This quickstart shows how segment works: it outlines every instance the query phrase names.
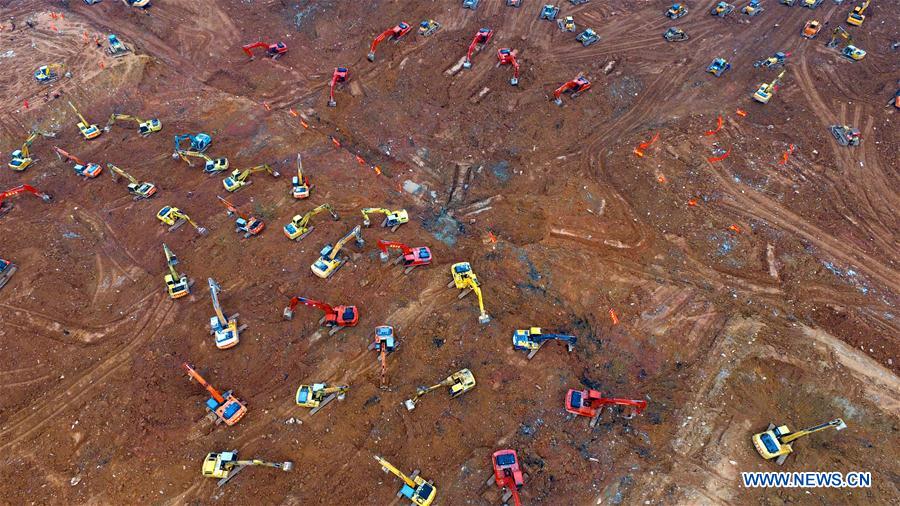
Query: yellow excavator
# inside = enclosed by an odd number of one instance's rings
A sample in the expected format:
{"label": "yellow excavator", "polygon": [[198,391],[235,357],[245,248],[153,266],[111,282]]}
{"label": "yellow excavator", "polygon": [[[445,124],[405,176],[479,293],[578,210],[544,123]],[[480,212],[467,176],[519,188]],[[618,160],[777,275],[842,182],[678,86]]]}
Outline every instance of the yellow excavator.
{"label": "yellow excavator", "polygon": [[369,215],[374,214],[384,214],[385,218],[381,225],[382,227],[390,228],[392,232],[397,230],[399,226],[409,221],[408,212],[404,209],[393,211],[383,208],[363,208],[361,211],[363,218],[363,225],[368,228],[371,224]]}
{"label": "yellow excavator", "polygon": [[193,284],[193,280],[189,280],[187,276],[177,272],[175,268],[179,261],[175,255],[164,242],[163,244],[164,252],[169,273],[164,276],[167,291],[171,299],[177,299],[190,294],[190,290]]}
{"label": "yellow excavator", "polygon": [[41,66],[33,73],[34,77],[39,83],[48,84],[57,81],[60,75],[65,68],[64,64],[56,63],[52,63],[50,64]]}
{"label": "yellow excavator", "polygon": [[397,497],[406,497],[414,506],[430,506],[433,502],[436,496],[436,488],[433,483],[426,480],[419,476],[419,471],[415,470],[410,477],[406,475],[387,461],[381,457],[376,455],[374,458],[382,467],[382,471],[392,473],[403,481],[404,485],[397,494]]}
{"label": "yellow excavator", "polygon": [[838,50],[841,55],[853,61],[861,61],[866,55],[866,51],[853,45],[853,39],[850,33],[841,26],[837,26],[833,32],[831,38],[827,44],[827,47],[832,48],[838,48],[843,42],[844,46]]}
{"label": "yellow excavator", "polygon": [[28,168],[34,161],[30,154],[30,148],[34,141],[41,132],[36,131],[32,131],[23,143],[21,149],[13,151],[8,166],[12,170],[21,172]]}
{"label": "yellow excavator", "polygon": [[135,116],[115,113],[112,113],[106,125],[103,130],[108,132],[116,121],[124,120],[136,122],[138,124],[139,134],[145,137],[152,133],[161,131],[162,125],[159,119],[153,118],[147,120],[143,120]]}
{"label": "yellow excavator", "polygon": [[470,293],[474,291],[478,299],[480,312],[479,319],[480,324],[486,324],[490,322],[491,318],[485,310],[482,293],[478,279],[468,262],[460,262],[451,266],[452,281],[447,286],[448,288],[455,287],[463,291],[458,295],[458,299],[462,299]]}
{"label": "yellow excavator", "polygon": [[472,372],[468,369],[464,368],[452,374],[442,381],[429,387],[421,386],[417,388],[416,394],[413,398],[409,399],[404,402],[405,407],[409,410],[415,409],[416,404],[422,396],[439,388],[448,387],[451,399],[459,396],[473,389],[476,384],[475,378]]}
{"label": "yellow excavator", "polygon": [[312,271],[316,276],[325,279],[331,277],[346,262],[346,258],[338,256],[343,247],[350,239],[355,238],[356,245],[361,249],[364,245],[364,241],[361,235],[361,227],[357,225],[334,245],[328,244],[320,251],[320,258],[310,266]]}
{"label": "yellow excavator", "polygon": [[861,26],[863,23],[866,17],[864,14],[870,3],[870,0],[864,0],[851,11],[848,15],[846,22],[847,24],[855,26]]}
{"label": "yellow excavator", "polygon": [[761,433],[756,434],[752,437],[752,441],[757,451],[764,459],[769,460],[775,458],[778,465],[782,465],[793,450],[792,446],[790,443],[800,438],[825,429],[834,428],[841,431],[847,427],[843,420],[839,418],[812,427],[795,432],[791,432],[786,425],[776,427],[775,425],[770,423],[766,431]]}
{"label": "yellow excavator", "polygon": [[303,176],[302,158],[299,152],[297,155],[297,175],[292,178],[292,196],[297,199],[304,199],[309,197],[311,188],[308,177]]}
{"label": "yellow excavator", "polygon": [[223,184],[227,192],[234,192],[252,184],[252,182],[247,179],[253,174],[261,172],[267,172],[276,178],[280,176],[278,172],[270,167],[268,164],[264,164],[246,169],[242,171],[239,169],[235,169],[230,176],[226,177],[223,181]]}
{"label": "yellow excavator", "polygon": [[290,223],[283,227],[284,233],[290,240],[301,240],[314,230],[315,227],[309,225],[311,218],[324,211],[328,211],[332,217],[334,221],[339,220],[339,217],[330,204],[326,203],[315,208],[303,215],[295,215]]}
{"label": "yellow excavator", "polygon": [[205,458],[202,467],[202,473],[203,477],[218,479],[218,487],[222,486],[232,479],[246,467],[251,466],[258,466],[275,468],[287,472],[293,470],[293,463],[289,461],[281,462],[270,462],[259,459],[245,460],[238,460],[237,450],[227,452],[209,453]]}
{"label": "yellow excavator", "polygon": [[106,164],[111,173],[113,181],[117,182],[118,178],[121,177],[129,181],[127,188],[129,193],[133,195],[134,200],[148,199],[155,195],[157,188],[152,182],[140,182],[135,178],[122,169],[110,163]]}
{"label": "yellow excavator", "polygon": [[310,385],[302,385],[298,388],[295,399],[296,404],[301,407],[312,408],[309,415],[314,415],[334,399],[343,400],[347,392],[351,388],[347,385],[329,386],[324,383],[319,383]]}
{"label": "yellow excavator", "polygon": [[189,159],[189,157],[200,158],[205,161],[204,172],[211,174],[226,171],[229,167],[229,162],[227,158],[223,157],[214,159],[204,153],[196,151],[186,151],[178,150],[173,156],[174,159],[179,157],[190,166],[193,167],[193,165]]}
{"label": "yellow excavator", "polygon": [[763,104],[767,104],[774,94],[781,79],[787,70],[782,70],[775,79],[768,83],[762,83],[752,96],[754,100]]}
{"label": "yellow excavator", "polygon": [[165,206],[157,213],[157,218],[166,225],[169,225],[169,232],[175,231],[185,223],[190,223],[197,231],[201,235],[206,235],[208,232],[206,228],[200,226],[185,213],[180,210],[179,208],[170,206]]}
{"label": "yellow excavator", "polygon": [[88,140],[93,139],[101,135],[102,131],[94,124],[89,123],[81,114],[75,106],[69,100],[68,104],[76,114],[80,120],[77,126],[81,134]]}

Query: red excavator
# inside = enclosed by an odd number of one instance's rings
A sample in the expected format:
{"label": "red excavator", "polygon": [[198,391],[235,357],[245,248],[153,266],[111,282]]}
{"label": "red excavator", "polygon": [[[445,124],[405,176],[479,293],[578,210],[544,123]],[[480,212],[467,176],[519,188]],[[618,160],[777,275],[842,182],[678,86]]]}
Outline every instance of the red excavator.
{"label": "red excavator", "polygon": [[491,39],[494,33],[492,29],[488,28],[481,28],[476,34],[468,48],[467,54],[463,64],[464,68],[468,69],[472,67],[471,58],[476,51],[480,51]]}
{"label": "red excavator", "polygon": [[270,57],[274,60],[286,53],[288,49],[285,43],[281,42],[271,44],[262,41],[242,46],[243,51],[247,54],[250,59],[254,60],[253,49],[262,48],[266,50],[266,56]]}
{"label": "red excavator", "polygon": [[604,398],[600,392],[592,389],[586,390],[580,390],[570,389],[566,395],[565,408],[567,412],[580,416],[591,417],[590,427],[594,427],[598,422],[604,407],[610,405],[626,406],[631,408],[630,413],[624,417],[629,418],[641,413],[646,407],[648,403],[644,400],[633,400],[617,398]]}
{"label": "red excavator", "polygon": [[394,261],[394,265],[402,262],[405,269],[403,274],[407,274],[420,265],[429,265],[432,261],[432,256],[429,247],[418,247],[412,248],[402,243],[380,240],[378,240],[378,246],[381,251],[380,257],[383,262],[389,260],[389,249],[401,249],[401,255]]}
{"label": "red excavator", "polygon": [[408,24],[404,22],[400,22],[400,23],[378,35],[372,42],[367,57],[369,61],[374,62],[375,60],[375,52],[378,45],[389,36],[392,41],[397,42],[410,31],[412,27]]}
{"label": "red excavator", "polygon": [[498,50],[498,59],[499,61],[498,66],[508,64],[512,65],[514,69],[514,77],[510,79],[510,84],[514,86],[518,84],[519,72],[519,65],[517,61],[515,51],[508,48],[502,48]]}
{"label": "red excavator", "polygon": [[218,424],[223,422],[230,427],[234,425],[247,413],[247,407],[229,391],[225,392],[224,396],[213,387],[198,373],[186,362],[182,364],[190,377],[194,379],[210,393],[211,397],[206,402],[206,406],[210,413],[211,418]]}
{"label": "red excavator", "polygon": [[521,506],[521,502],[518,495],[518,491],[524,484],[524,478],[523,473],[519,465],[517,454],[515,450],[509,449],[505,450],[499,450],[492,455],[492,462],[494,473],[493,477],[497,486],[508,491],[502,499],[504,503],[507,503],[510,495],[512,496],[515,506]]}
{"label": "red excavator", "polygon": [[8,198],[23,193],[30,193],[40,198],[46,202],[51,201],[51,195],[41,192],[32,186],[26,184],[17,186],[0,193],[0,216],[2,216],[9,212],[13,207],[13,203],[4,201]]}
{"label": "red excavator", "polygon": [[227,213],[229,216],[233,214],[239,217],[235,221],[235,231],[239,233],[244,232],[244,238],[249,238],[257,235],[261,233],[265,227],[265,223],[264,221],[253,216],[246,216],[242,213],[227,200],[221,197],[217,197],[227,209]]}
{"label": "red excavator", "polygon": [[347,81],[349,77],[349,70],[344,67],[338,67],[334,69],[331,81],[330,88],[330,98],[327,105],[330,107],[336,107],[336,102],[334,98],[334,91],[337,84],[343,83]]}
{"label": "red excavator", "polygon": [[94,178],[100,175],[102,171],[102,167],[98,164],[94,163],[85,163],[75,156],[58,147],[54,146],[54,150],[62,161],[74,163],[73,169],[76,175],[86,178]]}
{"label": "red excavator", "polygon": [[351,327],[357,324],[359,317],[358,309],[354,306],[345,306],[341,305],[333,307],[325,303],[301,297],[293,297],[290,301],[289,306],[284,309],[283,316],[285,320],[292,320],[293,312],[299,303],[322,310],[326,314],[319,321],[320,324],[331,328],[328,335],[333,335],[339,331],[346,327]]}
{"label": "red excavator", "polygon": [[554,97],[554,101],[558,106],[562,106],[563,102],[561,97],[563,93],[571,92],[572,99],[591,88],[590,80],[580,75],[575,78],[565,83],[554,91],[553,95]]}

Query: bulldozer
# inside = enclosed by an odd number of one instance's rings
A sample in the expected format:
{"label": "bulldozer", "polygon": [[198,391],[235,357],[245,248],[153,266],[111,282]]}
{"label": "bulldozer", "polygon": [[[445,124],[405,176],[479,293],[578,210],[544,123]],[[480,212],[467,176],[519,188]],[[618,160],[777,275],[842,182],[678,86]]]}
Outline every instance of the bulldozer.
{"label": "bulldozer", "polygon": [[95,178],[101,174],[102,168],[99,164],[90,162],[86,163],[75,156],[58,147],[54,146],[54,150],[61,161],[73,163],[73,170],[75,174],[86,179],[91,178]]}
{"label": "bulldozer", "polygon": [[679,28],[675,27],[670,27],[664,32],[663,36],[666,40],[671,42],[676,41],[685,41],[689,39],[689,37],[685,31]]}
{"label": "bulldozer", "polygon": [[591,418],[589,426],[595,428],[606,406],[621,406],[629,411],[622,417],[629,419],[643,412],[647,405],[647,401],[616,398],[607,398],[603,397],[601,392],[592,389],[582,390],[570,389],[567,393],[565,400],[565,408],[567,412],[577,416],[583,416]]}
{"label": "bulldozer", "polygon": [[303,173],[302,160],[299,152],[297,155],[297,175],[292,177],[292,196],[296,199],[305,199],[309,197],[311,189],[310,183],[308,177],[305,177]]}
{"label": "bulldozer", "polygon": [[293,314],[299,304],[318,309],[324,312],[324,316],[319,320],[319,324],[330,328],[328,336],[332,336],[344,328],[354,326],[358,323],[359,313],[356,306],[350,306],[342,305],[334,306],[304,297],[296,296],[289,301],[289,305],[283,310],[283,318],[288,321],[292,320]]}
{"label": "bulldozer", "polygon": [[180,158],[192,167],[193,165],[189,159],[191,157],[196,158],[200,158],[204,160],[204,173],[211,174],[227,171],[229,167],[229,162],[227,158],[223,157],[214,159],[202,152],[190,150],[184,151],[179,150],[175,153],[174,158]]}
{"label": "bulldozer", "polygon": [[168,231],[173,232],[179,228],[185,223],[190,223],[195,229],[199,235],[206,235],[209,231],[205,228],[200,226],[189,216],[176,207],[170,206],[163,206],[157,214],[157,218],[164,224],[169,226]]}
{"label": "bulldozer", "polygon": [[716,77],[719,77],[731,68],[731,64],[723,58],[715,58],[711,63],[706,69],[707,72],[712,74]]}
{"label": "bulldozer", "polygon": [[756,16],[762,13],[764,10],[760,3],[760,0],[751,0],[750,3],[742,8],[741,12],[750,16]]}
{"label": "bulldozer", "polygon": [[334,221],[338,221],[339,217],[330,204],[325,203],[302,215],[295,215],[290,223],[286,224],[283,228],[284,234],[289,240],[300,241],[312,232],[315,227],[310,225],[311,218],[324,211],[328,211]]}
{"label": "bulldozer", "polygon": [[588,28],[576,37],[576,41],[581,42],[584,47],[587,47],[599,41],[600,41],[600,37],[592,28]]}
{"label": "bulldozer", "polygon": [[142,137],[146,137],[152,133],[159,132],[163,126],[158,118],[152,118],[148,120],[144,120],[132,115],[112,113],[106,125],[103,129],[104,131],[109,132],[112,126],[118,121],[134,121],[138,126],[138,132]]}
{"label": "bulldozer", "polygon": [[666,16],[672,19],[677,19],[684,16],[688,14],[688,8],[686,5],[679,3],[674,3],[666,12]]}
{"label": "bulldozer", "polygon": [[236,215],[235,224],[235,233],[242,233],[245,239],[257,236],[265,229],[265,223],[263,220],[251,215],[245,215],[230,202],[219,196],[218,198],[226,208],[228,216]]}
{"label": "bulldozer", "polygon": [[861,132],[856,128],[846,125],[833,125],[829,128],[831,132],[841,146],[858,146],[861,141]]}
{"label": "bulldozer", "polygon": [[114,58],[119,58],[124,56],[131,51],[125,44],[120,41],[116,34],[109,34],[107,37],[108,47],[106,51],[108,55]]}
{"label": "bulldozer", "polygon": [[23,184],[9,189],[0,193],[0,217],[1,217],[13,209],[13,204],[7,201],[8,198],[14,196],[24,193],[30,193],[41,199],[45,202],[49,202],[52,200],[49,194],[41,192],[31,185]]}
{"label": "bulldozer", "polygon": [[752,98],[756,101],[763,104],[767,104],[777,90],[777,86],[787,70],[782,70],[775,79],[768,83],[762,83],[757,90],[753,93]]}
{"label": "bulldozer", "polygon": [[449,288],[455,287],[463,291],[458,295],[458,299],[462,299],[470,293],[474,291],[478,299],[480,312],[479,319],[479,323],[484,324],[489,323],[491,319],[484,307],[483,296],[477,276],[468,262],[459,262],[451,266],[452,281],[446,286]]}
{"label": "bulldozer", "polygon": [[793,451],[792,442],[798,439],[828,428],[833,428],[839,431],[848,427],[841,418],[827,422],[792,433],[786,425],[777,426],[770,423],[766,431],[752,436],[753,445],[759,454],[766,460],[776,459],[777,465],[782,465]]}
{"label": "bulldozer", "polygon": [[90,140],[100,136],[102,132],[102,130],[98,128],[96,124],[92,124],[87,121],[73,104],[70,100],[68,104],[75,113],[80,121],[77,124],[79,131],[86,140]]}
{"label": "bulldozer", "polygon": [[427,37],[432,35],[441,29],[442,25],[438,22],[433,19],[428,19],[421,22],[419,26],[419,34],[423,36]]}
{"label": "bulldozer", "polygon": [[8,282],[17,271],[17,266],[11,262],[0,258],[0,289],[2,289]]}
{"label": "bulldozer", "polygon": [[337,272],[346,262],[346,258],[338,255],[346,243],[355,238],[356,245],[361,249],[364,245],[364,241],[361,235],[361,227],[358,225],[333,245],[327,243],[320,252],[320,257],[311,265],[311,269],[314,274],[319,277],[325,279],[329,278]]}
{"label": "bulldozer", "polygon": [[165,243],[163,243],[163,248],[167,266],[169,272],[164,276],[164,280],[167,292],[171,299],[177,299],[190,294],[194,281],[189,279],[186,275],[180,274],[176,271],[175,266],[179,263],[178,259],[175,255]]}
{"label": "bulldozer", "polygon": [[202,475],[205,477],[218,479],[218,486],[222,487],[232,479],[245,468],[251,466],[259,466],[275,468],[287,472],[293,470],[293,463],[289,461],[281,462],[269,462],[258,459],[246,460],[238,460],[238,453],[236,449],[228,452],[210,453],[205,457],[202,468]]}
{"label": "bulldozer", "polygon": [[428,387],[422,386],[418,387],[414,397],[405,401],[404,406],[410,411],[415,409],[417,403],[421,397],[437,389],[444,387],[449,387],[450,399],[456,398],[474,388],[476,384],[475,378],[472,372],[468,369],[464,368],[452,374],[439,383]]}
{"label": "bulldozer", "polygon": [[215,313],[210,319],[209,329],[211,335],[214,335],[217,349],[228,349],[236,346],[239,342],[239,337],[240,333],[247,328],[246,324],[238,326],[238,321],[239,313],[234,313],[228,318],[224,313],[219,302],[218,295],[222,290],[216,281],[212,278],[208,278],[211,299]]}
{"label": "bulldozer", "polygon": [[311,408],[310,416],[315,414],[326,406],[335,399],[343,400],[350,388],[348,385],[329,386],[325,383],[317,383],[310,385],[301,385],[298,389],[295,397],[295,401],[297,405],[302,407]]}
{"label": "bulldozer", "polygon": [[[55,63],[40,66],[33,74],[35,80],[42,84],[49,84],[58,80],[65,67],[63,64]],[[67,77],[71,75],[67,73],[65,74]]]}
{"label": "bulldozer", "polygon": [[542,329],[538,327],[531,327],[528,329],[522,329],[514,331],[512,338],[513,346],[515,350],[524,351],[529,351],[528,360],[532,359],[546,342],[553,340],[557,340],[566,343],[569,352],[573,351],[578,339],[575,336],[551,333],[543,333]]}
{"label": "bulldozer", "polygon": [[433,483],[419,476],[419,470],[414,470],[409,477],[377,454],[374,458],[381,466],[384,472],[389,472],[402,480],[404,484],[402,488],[397,492],[397,497],[404,497],[409,500],[416,506],[430,506],[435,499],[437,492],[436,488]]}
{"label": "bulldozer", "polygon": [[385,208],[363,208],[361,211],[363,218],[363,225],[368,228],[371,224],[370,215],[375,214],[384,214],[385,218],[380,225],[383,227],[390,228],[392,232],[396,231],[399,226],[408,222],[409,218],[407,210],[403,209],[392,211]]}
{"label": "bulldozer", "polygon": [[234,192],[252,184],[252,181],[248,180],[251,175],[260,172],[267,172],[276,178],[280,176],[279,172],[276,171],[267,164],[263,164],[240,171],[240,169],[235,169],[230,176],[226,177],[223,181],[224,188],[229,192]]}
{"label": "bulldozer", "polygon": [[182,365],[191,379],[195,380],[210,393],[211,397],[206,401],[205,406],[209,413],[208,418],[217,425],[223,423],[227,426],[233,426],[245,416],[248,408],[229,391],[222,394],[208,383],[189,363],[185,362]]}
{"label": "bulldozer", "polygon": [[132,195],[134,200],[148,199],[155,195],[157,188],[152,182],[141,182],[122,169],[111,163],[107,163],[107,167],[110,171],[113,181],[116,182],[120,176],[129,182],[127,186],[128,192]]}
{"label": "bulldozer", "polygon": [[718,17],[724,17],[731,13],[735,8],[735,6],[724,1],[720,1],[710,9],[710,14]]}
{"label": "bulldozer", "polygon": [[410,247],[402,243],[389,241],[379,240],[377,244],[381,251],[380,258],[383,262],[387,262],[390,256],[389,249],[399,249],[402,253],[395,259],[394,264],[402,264],[404,267],[404,274],[408,274],[417,267],[430,264],[433,260],[430,249],[424,246],[420,247]]}

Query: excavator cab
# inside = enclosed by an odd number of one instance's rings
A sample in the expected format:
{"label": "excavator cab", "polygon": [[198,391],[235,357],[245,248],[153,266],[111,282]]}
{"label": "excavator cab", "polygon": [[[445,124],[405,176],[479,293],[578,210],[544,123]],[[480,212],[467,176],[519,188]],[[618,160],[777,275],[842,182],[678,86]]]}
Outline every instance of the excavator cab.
{"label": "excavator cab", "polygon": [[449,392],[451,399],[459,396],[473,389],[476,384],[475,378],[472,372],[466,368],[454,373],[451,377],[453,380],[449,387]]}

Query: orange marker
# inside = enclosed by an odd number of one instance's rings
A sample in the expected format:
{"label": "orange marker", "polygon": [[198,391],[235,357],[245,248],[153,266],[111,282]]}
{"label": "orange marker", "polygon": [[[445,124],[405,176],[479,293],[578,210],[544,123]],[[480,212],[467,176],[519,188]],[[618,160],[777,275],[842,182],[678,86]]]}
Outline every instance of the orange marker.
{"label": "orange marker", "polygon": [[290,107],[289,112],[293,117],[298,117],[298,113],[292,108],[291,109]]}
{"label": "orange marker", "polygon": [[612,323],[615,325],[619,324],[619,320],[615,312],[612,308],[609,308],[609,313]]}
{"label": "orange marker", "polygon": [[359,155],[355,155],[355,157],[357,161],[360,165],[365,166],[366,164],[365,160],[361,157]]}
{"label": "orange marker", "polygon": [[340,148],[341,146],[341,144],[335,137],[331,136],[330,138],[335,148]]}
{"label": "orange marker", "polygon": [[747,114],[744,110],[740,109],[736,109],[736,114],[742,117],[746,117],[747,115]]}

